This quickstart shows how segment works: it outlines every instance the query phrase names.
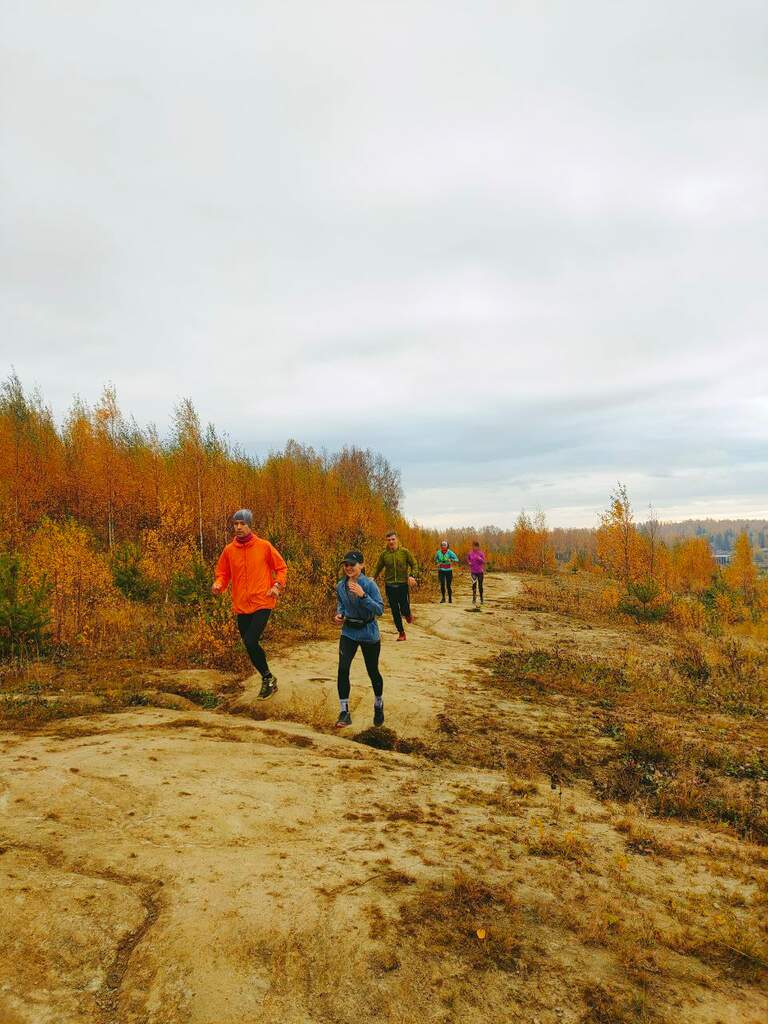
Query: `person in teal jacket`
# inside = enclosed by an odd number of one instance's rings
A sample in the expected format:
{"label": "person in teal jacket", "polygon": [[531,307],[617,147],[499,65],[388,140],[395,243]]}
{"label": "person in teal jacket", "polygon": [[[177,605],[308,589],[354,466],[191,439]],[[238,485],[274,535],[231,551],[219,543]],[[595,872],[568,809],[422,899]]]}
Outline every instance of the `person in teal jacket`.
{"label": "person in teal jacket", "polygon": [[441,592],[441,603],[445,603],[447,591],[448,603],[452,603],[453,564],[459,562],[458,555],[450,549],[447,539],[441,542],[440,548],[436,553],[434,561],[437,565]]}

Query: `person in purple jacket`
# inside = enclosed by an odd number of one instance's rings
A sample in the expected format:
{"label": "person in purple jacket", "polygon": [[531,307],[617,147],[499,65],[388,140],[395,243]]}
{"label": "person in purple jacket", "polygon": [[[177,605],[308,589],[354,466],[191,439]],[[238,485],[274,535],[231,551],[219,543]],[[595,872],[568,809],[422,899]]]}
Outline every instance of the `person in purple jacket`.
{"label": "person in purple jacket", "polygon": [[476,605],[477,593],[479,589],[480,604],[484,604],[483,584],[486,561],[486,557],[483,551],[481,550],[479,541],[473,541],[471,549],[468,554],[467,559],[471,574],[472,586],[472,602]]}

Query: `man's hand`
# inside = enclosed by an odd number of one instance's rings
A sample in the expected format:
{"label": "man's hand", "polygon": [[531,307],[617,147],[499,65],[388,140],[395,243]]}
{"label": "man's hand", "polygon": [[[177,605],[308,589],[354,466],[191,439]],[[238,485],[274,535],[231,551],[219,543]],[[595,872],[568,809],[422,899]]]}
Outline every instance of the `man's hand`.
{"label": "man's hand", "polygon": [[365,590],[355,580],[349,579],[348,582],[348,588],[350,592],[359,597],[365,597]]}
{"label": "man's hand", "polygon": [[273,584],[273,585],[268,592],[268,595],[277,598],[280,596],[280,589],[278,584]]}
{"label": "man's hand", "polygon": [[222,588],[218,583],[214,582],[211,588],[211,593],[214,595],[218,595],[222,592]]}
{"label": "man's hand", "polygon": [[334,617],[334,621],[337,625],[341,625],[342,624],[344,620],[344,616],[341,614],[337,613]]}
{"label": "man's hand", "polygon": [[409,576],[407,581],[409,586],[414,588],[417,584],[416,580],[413,576]]}

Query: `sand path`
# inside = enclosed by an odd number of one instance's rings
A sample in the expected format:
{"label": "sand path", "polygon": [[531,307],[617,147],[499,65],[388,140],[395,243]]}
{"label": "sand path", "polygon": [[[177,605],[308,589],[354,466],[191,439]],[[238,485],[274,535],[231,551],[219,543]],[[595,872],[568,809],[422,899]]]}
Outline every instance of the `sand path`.
{"label": "sand path", "polygon": [[[541,704],[492,696],[480,684],[476,661],[512,641],[563,643],[583,651],[626,645],[622,634],[514,606],[517,578],[490,576],[484,611],[471,613],[466,578],[459,579],[454,605],[419,605],[406,643],[397,643],[388,610],[382,620],[386,723],[401,737],[432,740],[453,728],[450,716],[472,726],[458,735],[458,756],[432,760],[355,743],[353,735],[371,725],[372,695],[359,655],[352,672],[353,728],[334,734],[336,643],[306,643],[271,662],[281,687],[273,700],[259,702],[254,679],[221,710],[142,708],[115,714],[84,714],[31,733],[0,732],[0,1024],[361,1024],[368,1021],[480,1024],[490,1020],[569,1024],[612,1017],[584,1017],[584,979],[626,985],[626,969],[606,952],[553,925],[552,905],[590,876],[586,859],[581,877],[569,858],[530,852],[530,843],[560,809],[548,783],[512,789],[502,754],[495,768],[499,721],[521,742],[536,746],[551,730],[574,729],[573,714],[554,700]],[[450,937],[469,953],[446,957],[437,945],[429,909],[403,940],[403,903],[453,879],[456,869],[513,891],[527,948],[525,965],[475,975],[467,928]],[[677,1001],[682,1019],[693,1024],[758,1024],[768,1008],[763,996],[693,965]],[[612,858],[624,856],[625,841],[586,786],[569,793],[568,823],[552,832],[558,842],[578,834],[603,865],[600,883],[615,877]],[[657,869],[662,895],[678,884],[675,863]],[[486,745],[484,760],[463,755],[464,739]],[[694,830],[675,826],[683,838]]]}
{"label": "sand path", "polygon": [[[427,801],[412,757],[376,750],[298,722],[280,720],[281,712],[332,723],[336,715],[334,642],[304,644],[272,663],[281,688],[270,702],[256,701],[257,683],[251,680],[228,711],[179,711],[144,708],[113,715],[97,714],[64,721],[33,735],[1,734],[0,748],[0,888],[4,894],[0,938],[0,1020],[5,1024],[78,1024],[82,1022],[225,1022],[257,1019],[265,988],[260,940],[317,922],[328,928],[339,916],[350,919],[352,931],[365,927],[356,919],[357,893],[384,860],[404,869],[421,865],[426,851],[441,858],[439,835],[414,847],[412,829],[376,819],[376,806]],[[429,733],[446,701],[466,683],[465,671],[504,636],[503,621],[492,602],[512,594],[518,583],[510,576],[488,579],[489,602],[482,614],[470,614],[466,581],[459,581],[455,604],[418,605],[407,643],[397,643],[388,609],[382,621],[387,726],[408,737]],[[372,695],[360,656],[354,661],[351,705],[355,731],[371,724]],[[248,718],[249,709],[271,716],[263,722]],[[472,828],[477,809],[462,810]],[[435,792],[435,799],[453,801],[452,795]]]}
{"label": "sand path", "polygon": [[[380,666],[385,683],[386,725],[402,735],[416,736],[434,729],[436,716],[459,687],[466,685],[464,674],[477,657],[484,656],[504,642],[509,630],[510,610],[499,610],[500,603],[514,595],[520,587],[518,579],[509,575],[490,578],[487,587],[493,595],[482,609],[474,612],[465,576],[458,577],[454,603],[414,605],[415,624],[406,627],[408,640],[399,643],[388,607],[380,621],[383,645]],[[229,704],[233,711],[253,710],[274,719],[297,711],[321,723],[334,721],[338,713],[336,685],[337,645],[326,641],[299,645],[283,657],[271,660],[271,667],[279,681],[278,693],[267,704],[258,700],[260,678],[254,677],[246,684],[245,691]],[[373,697],[360,652],[352,666],[350,708],[353,718],[352,732],[372,725]]]}

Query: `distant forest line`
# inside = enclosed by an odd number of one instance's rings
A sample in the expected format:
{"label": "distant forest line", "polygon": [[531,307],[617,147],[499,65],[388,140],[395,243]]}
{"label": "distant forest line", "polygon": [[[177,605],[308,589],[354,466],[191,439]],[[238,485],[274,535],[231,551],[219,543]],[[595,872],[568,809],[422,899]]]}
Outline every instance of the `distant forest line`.
{"label": "distant forest line", "polygon": [[[739,535],[746,533],[754,552],[755,560],[759,565],[768,566],[768,520],[758,519],[691,519],[678,522],[661,522],[654,524],[657,538],[670,545],[693,538],[703,538],[707,540],[715,553],[732,554]],[[597,552],[597,537],[600,523],[596,522],[595,528],[554,528],[549,531],[551,545],[558,562],[567,563],[578,553],[593,555]],[[515,530],[486,526],[479,528],[456,527],[444,530],[446,536],[461,545],[471,536],[477,536],[490,553],[503,552],[511,548]],[[648,524],[639,521],[638,528],[642,531]]]}

